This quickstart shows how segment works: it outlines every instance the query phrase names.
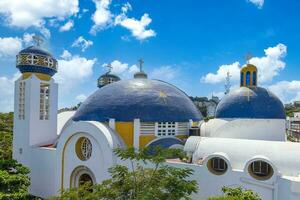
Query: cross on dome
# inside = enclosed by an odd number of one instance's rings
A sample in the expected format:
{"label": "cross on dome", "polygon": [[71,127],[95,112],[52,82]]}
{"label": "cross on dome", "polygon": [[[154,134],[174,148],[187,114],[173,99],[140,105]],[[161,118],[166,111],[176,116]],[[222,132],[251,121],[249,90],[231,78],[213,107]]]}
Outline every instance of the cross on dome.
{"label": "cross on dome", "polygon": [[138,61],[139,63],[140,72],[144,71],[142,69],[143,63],[144,65],[144,61],[141,57]]}
{"label": "cross on dome", "polygon": [[249,65],[249,61],[253,58],[253,56],[250,52],[248,53],[247,53],[245,57],[247,65],[248,63]]}
{"label": "cross on dome", "polygon": [[40,46],[44,41],[44,40],[41,36],[37,35],[35,35],[31,38],[36,42],[36,46]]}
{"label": "cross on dome", "polygon": [[111,63],[108,63],[106,66],[108,70],[108,74],[109,73],[111,72],[113,67],[112,67]]}

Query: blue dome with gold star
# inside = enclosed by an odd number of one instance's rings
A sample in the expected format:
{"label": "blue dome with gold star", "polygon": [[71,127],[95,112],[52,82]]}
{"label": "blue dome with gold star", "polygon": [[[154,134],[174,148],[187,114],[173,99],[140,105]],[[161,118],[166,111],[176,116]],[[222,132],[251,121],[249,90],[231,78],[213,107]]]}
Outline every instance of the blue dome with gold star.
{"label": "blue dome with gold star", "polygon": [[202,118],[201,114],[193,103],[185,93],[176,87],[163,81],[155,80],[151,80],[144,78],[137,78],[129,80],[124,80],[112,83],[100,88],[85,101],[76,112],[73,118],[74,121],[107,121],[110,119],[115,119],[115,121],[131,122],[135,119],[139,119],[143,122],[188,122],[189,120],[200,121]]}
{"label": "blue dome with gold star", "polygon": [[216,118],[246,118],[269,119],[286,119],[284,107],[282,103],[273,93],[266,89],[261,87],[241,87],[237,89],[224,96],[218,105],[216,111]]}

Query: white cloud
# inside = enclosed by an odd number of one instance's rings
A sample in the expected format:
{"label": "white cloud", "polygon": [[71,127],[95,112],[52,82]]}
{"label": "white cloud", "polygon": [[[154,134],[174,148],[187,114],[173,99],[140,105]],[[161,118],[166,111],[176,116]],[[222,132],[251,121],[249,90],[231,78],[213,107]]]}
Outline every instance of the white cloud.
{"label": "white cloud", "polygon": [[219,68],[216,73],[209,73],[203,77],[201,79],[202,82],[213,84],[223,82],[225,82],[226,77],[228,72],[229,72],[231,76],[231,80],[235,80],[236,82],[239,78],[240,70],[240,63],[238,62],[234,62],[234,63],[227,65],[223,65],[219,66]]}
{"label": "white cloud", "polygon": [[66,60],[68,60],[72,58],[72,54],[67,50],[64,50],[61,56],[60,57]]}
{"label": "white cloud", "polygon": [[[132,78],[133,74],[134,74],[139,71],[139,67],[138,69],[137,65],[131,65],[131,66],[127,63],[122,63],[122,62],[118,60],[114,60],[114,61],[110,63],[112,68],[111,70],[111,74],[112,73],[122,77],[124,79]],[[107,65],[107,63],[105,63],[101,66],[104,67],[108,66]]]}
{"label": "white cloud", "polygon": [[29,33],[24,33],[23,38],[23,42],[24,42],[26,46],[31,45],[33,42],[33,36],[36,34],[31,33],[33,34]]}
{"label": "white cloud", "polygon": [[168,81],[172,80],[177,77],[178,73],[178,69],[175,68],[171,66],[162,66],[158,68],[155,68],[150,74],[151,77],[155,79],[163,80]]}
{"label": "white cloud", "polygon": [[20,73],[18,72],[14,74],[13,77],[8,77],[4,76],[0,77],[0,94],[1,92],[0,101],[0,112],[6,112],[13,111],[14,97],[14,81],[18,79],[20,77]]}
{"label": "white cloud", "polygon": [[285,62],[281,60],[286,56],[287,51],[287,47],[283,44],[279,44],[274,47],[270,47],[264,50],[266,56],[262,57],[254,57],[248,61],[258,67],[259,79],[260,82],[264,82],[271,81],[274,77],[278,75],[280,71],[284,69],[286,64],[285,63]]}
{"label": "white cloud", "polygon": [[82,101],[86,100],[87,96],[83,94],[79,94],[81,95],[77,95],[75,99],[80,102],[84,102]]}
{"label": "white cloud", "polygon": [[252,3],[260,9],[263,7],[264,1],[265,0],[248,0],[248,2]]}
{"label": "white cloud", "polygon": [[[286,64],[282,59],[284,58],[287,52],[287,47],[283,44],[279,44],[273,47],[270,47],[264,50],[266,56],[260,57],[254,57],[249,60],[250,63],[255,65],[258,69],[258,73],[259,77],[258,81],[261,83],[270,82],[274,77],[278,75],[280,71],[284,69]],[[230,72],[232,82],[233,81],[238,81],[239,79],[240,70],[241,66],[240,66],[239,62],[235,62],[229,65],[220,65],[216,73],[209,73],[201,78],[203,82],[212,84],[224,82],[228,71]]]}
{"label": "white cloud", "polygon": [[96,6],[96,10],[92,16],[92,19],[94,23],[90,31],[92,34],[96,34],[97,31],[106,28],[112,21],[113,15],[109,9],[110,3],[111,5],[111,0],[93,0]]}
{"label": "white cloud", "polygon": [[0,0],[0,13],[4,16],[6,21],[9,25],[23,28],[27,28],[31,26],[42,27],[45,23],[45,18],[53,18],[64,19],[70,16],[78,14],[79,8],[79,4],[78,0],[55,0],[57,1],[49,0],[40,0],[36,1],[30,0]]}
{"label": "white cloud", "polygon": [[65,92],[72,90],[72,88],[74,88],[79,84],[83,82],[92,75],[93,71],[93,68],[96,62],[96,59],[88,59],[84,57],[81,57],[77,55],[73,55],[69,52],[65,50],[61,56],[62,59],[58,59],[58,72],[55,76],[56,81],[60,84],[60,88]]}
{"label": "white cloud", "polygon": [[7,37],[1,38],[0,36],[0,57],[12,57],[16,56],[18,52],[22,49],[22,39],[21,39],[17,37]]}
{"label": "white cloud", "polygon": [[122,13],[115,18],[115,25],[120,25],[125,28],[126,28],[131,31],[133,37],[134,37],[139,40],[143,40],[148,38],[156,36],[156,32],[155,31],[151,29],[147,29],[147,27],[152,21],[152,20],[146,12],[143,16],[142,16],[140,20],[133,18],[128,18],[125,13]]}
{"label": "white cloud", "polygon": [[74,26],[74,22],[71,20],[69,20],[69,21],[64,24],[64,25],[59,28],[59,31],[62,32],[68,31]]}
{"label": "white cloud", "polygon": [[80,47],[82,52],[83,52],[89,47],[93,45],[93,42],[89,40],[84,39],[83,36],[78,37],[74,42],[73,41],[72,47]]}
{"label": "white cloud", "polygon": [[277,95],[284,103],[288,103],[296,100],[300,100],[300,81],[296,80],[292,80],[294,81],[281,81],[267,87],[271,90],[271,91]]}

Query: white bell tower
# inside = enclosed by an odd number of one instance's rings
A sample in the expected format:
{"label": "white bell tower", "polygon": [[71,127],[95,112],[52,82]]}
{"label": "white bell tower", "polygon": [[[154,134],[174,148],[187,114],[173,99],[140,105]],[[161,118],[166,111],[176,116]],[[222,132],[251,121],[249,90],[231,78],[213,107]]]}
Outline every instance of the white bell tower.
{"label": "white bell tower", "polygon": [[40,45],[41,39],[36,36],[37,46],[31,46],[20,51],[16,58],[16,66],[22,74],[20,78],[15,82],[14,105],[14,123],[13,146],[13,158],[28,166],[30,165],[30,153],[33,146],[41,146],[51,144],[57,139],[57,116],[58,86],[52,77],[57,71],[57,60],[47,51],[41,48]]}

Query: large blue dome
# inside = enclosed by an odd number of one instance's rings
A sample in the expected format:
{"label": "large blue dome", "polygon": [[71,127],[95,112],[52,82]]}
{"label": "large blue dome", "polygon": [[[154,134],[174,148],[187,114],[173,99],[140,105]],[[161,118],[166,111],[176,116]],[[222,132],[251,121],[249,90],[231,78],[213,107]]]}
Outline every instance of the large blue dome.
{"label": "large blue dome", "polygon": [[231,92],[227,95],[223,97],[223,98],[218,105],[216,111],[216,118],[248,118],[269,119],[286,119],[284,107],[281,101],[271,92],[264,88],[258,87],[241,87]]}
{"label": "large blue dome", "polygon": [[203,118],[200,113],[193,103],[186,94],[174,86],[165,82],[157,80],[152,80],[141,78],[134,79],[118,81],[105,86],[99,89],[86,100],[80,107],[75,114],[73,120],[76,121],[84,120],[99,121],[108,121],[111,117],[117,121],[132,121],[139,118],[143,122],[187,122],[191,119],[195,121],[199,121]]}

